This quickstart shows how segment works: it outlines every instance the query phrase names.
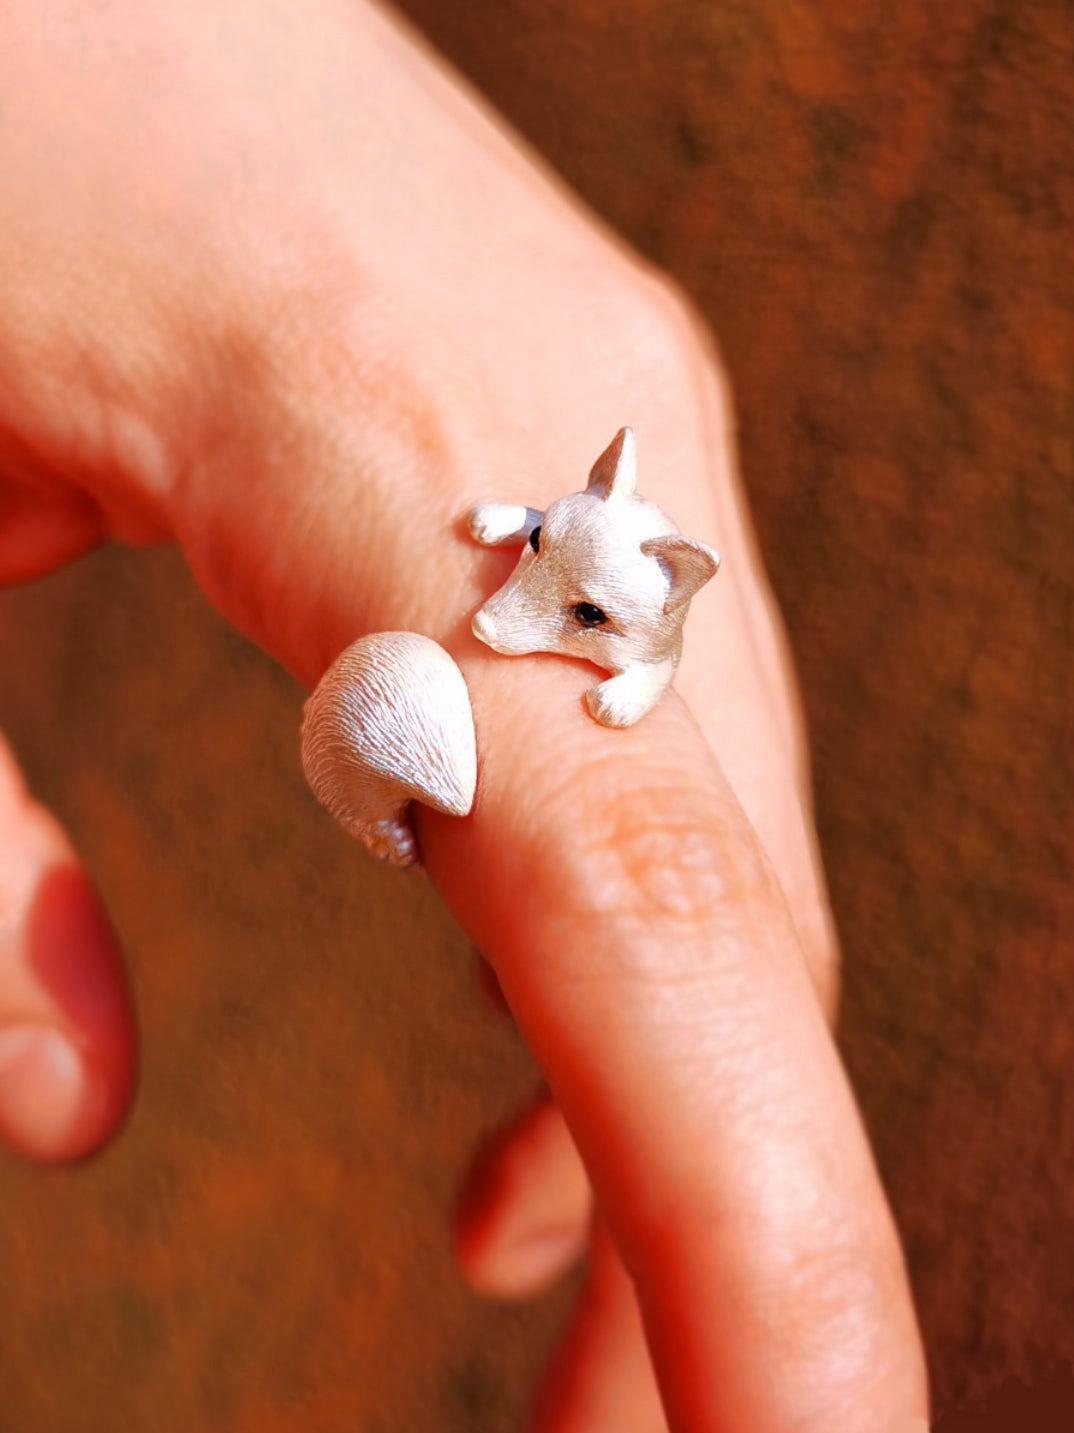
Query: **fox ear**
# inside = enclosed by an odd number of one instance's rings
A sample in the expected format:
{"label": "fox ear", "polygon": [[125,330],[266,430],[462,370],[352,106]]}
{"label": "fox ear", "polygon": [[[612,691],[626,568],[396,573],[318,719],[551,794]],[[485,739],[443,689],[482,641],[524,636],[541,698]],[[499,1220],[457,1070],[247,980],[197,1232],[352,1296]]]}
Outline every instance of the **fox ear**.
{"label": "fox ear", "polygon": [[673,613],[688,602],[703,585],[715,575],[720,563],[718,554],[702,542],[676,534],[646,540],[641,545],[641,552],[657,559],[669,577],[670,587],[664,606],[665,614]]}
{"label": "fox ear", "polygon": [[636,482],[636,457],[634,436],[631,427],[623,427],[596,461],[590,473],[586,491],[604,500],[612,496],[630,496],[634,494]]}

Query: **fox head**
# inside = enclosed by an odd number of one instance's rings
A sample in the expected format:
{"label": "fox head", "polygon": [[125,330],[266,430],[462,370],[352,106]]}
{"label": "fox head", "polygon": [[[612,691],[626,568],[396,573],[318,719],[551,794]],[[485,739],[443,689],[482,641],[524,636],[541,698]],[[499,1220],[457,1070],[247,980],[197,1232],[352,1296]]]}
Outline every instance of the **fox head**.
{"label": "fox head", "polygon": [[717,571],[719,556],[701,541],[683,537],[659,508],[635,494],[636,464],[633,431],[624,427],[594,465],[585,491],[554,501],[543,514],[540,526],[533,530],[510,579],[474,614],[474,634],[496,651],[510,656],[544,651],[585,658],[604,670],[619,672],[639,662],[655,662],[679,655],[683,622],[692,596]]}

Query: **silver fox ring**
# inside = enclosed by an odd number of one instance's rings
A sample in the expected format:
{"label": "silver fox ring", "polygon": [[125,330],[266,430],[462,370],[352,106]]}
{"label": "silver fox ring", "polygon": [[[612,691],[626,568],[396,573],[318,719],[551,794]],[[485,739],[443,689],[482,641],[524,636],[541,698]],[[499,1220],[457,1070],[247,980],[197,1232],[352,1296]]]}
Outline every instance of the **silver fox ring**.
{"label": "silver fox ring", "polygon": [[469,534],[482,545],[522,545],[519,563],[508,582],[477,611],[472,623],[475,635],[495,651],[509,655],[549,652],[584,658],[616,675],[585,694],[589,713],[603,725],[621,727],[633,724],[653,707],[670,684],[681,654],[683,625],[691,597],[717,572],[719,556],[703,542],[682,536],[660,508],[636,494],[635,442],[631,429],[624,427],[594,465],[585,491],[556,500],[545,512],[502,504],[478,504],[468,515]]}
{"label": "silver fox ring", "polygon": [[[554,501],[544,512],[517,504],[483,503],[471,508],[466,521],[471,538],[485,546],[517,546],[522,550],[512,577],[473,615],[473,631],[490,649],[508,655],[549,652],[585,658],[613,675],[585,693],[588,711],[602,726],[629,727],[652,709],[670,685],[681,654],[683,625],[691,598],[716,573],[720,558],[706,543],[682,536],[662,510],[636,493],[636,462],[633,430],[623,427],[594,465],[585,490]],[[417,858],[407,810],[412,799],[449,814],[465,816],[472,806],[476,782],[476,740],[468,691],[456,663],[436,642],[413,633],[380,633],[358,639],[328,669],[305,706],[301,754],[306,778],[319,801],[374,853],[406,866]]]}

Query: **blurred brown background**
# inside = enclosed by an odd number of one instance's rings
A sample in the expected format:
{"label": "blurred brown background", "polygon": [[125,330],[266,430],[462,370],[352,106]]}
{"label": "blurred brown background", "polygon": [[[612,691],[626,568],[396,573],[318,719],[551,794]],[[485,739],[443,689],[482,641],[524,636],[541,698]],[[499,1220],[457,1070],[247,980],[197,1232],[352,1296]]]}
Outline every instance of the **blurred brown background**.
{"label": "blurred brown background", "polygon": [[[907,1245],[941,1420],[1008,1402],[1022,1383],[1048,1381],[1057,1398],[1074,1354],[1074,691],[1070,655],[1074,631],[1074,9],[1068,0],[842,3],[838,0],[468,0],[408,0],[403,8],[616,227],[675,275],[712,320],[736,389],[745,480],[798,659],[814,739],[819,819],[847,961],[842,1040]],[[531,1087],[528,1057],[474,993],[471,952],[422,883],[371,868],[315,811],[298,774],[295,735],[300,693],[209,613],[173,555],[109,553],[0,602],[0,716],[40,793],[67,820],[115,914],[135,973],[145,1036],[143,1094],[127,1134],[102,1160],[74,1173],[35,1174],[0,1162],[0,1429],[2,1433],[225,1432],[504,1433],[515,1428],[565,1299],[511,1311],[481,1306],[458,1287],[445,1241],[445,1212],[472,1143]]]}

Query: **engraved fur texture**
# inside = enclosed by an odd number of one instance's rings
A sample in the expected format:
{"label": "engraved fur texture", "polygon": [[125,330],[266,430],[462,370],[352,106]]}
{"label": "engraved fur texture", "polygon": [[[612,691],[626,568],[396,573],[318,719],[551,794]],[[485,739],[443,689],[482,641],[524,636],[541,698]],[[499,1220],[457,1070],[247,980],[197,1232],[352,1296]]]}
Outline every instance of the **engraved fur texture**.
{"label": "engraved fur texture", "polygon": [[450,656],[435,641],[413,633],[387,632],[363,637],[347,648],[327,671],[305,705],[302,732],[302,762],[307,781],[319,801],[374,854],[404,866],[416,861],[415,839],[406,813],[412,798],[445,813],[464,817],[472,807],[476,783],[476,740],[470,700],[462,674]]}
{"label": "engraved fur texture", "polygon": [[586,490],[554,501],[544,513],[518,505],[485,503],[468,513],[468,531],[482,545],[525,544],[513,575],[473,616],[473,633],[495,651],[509,655],[548,652],[585,658],[616,675],[585,693],[588,710],[597,721],[616,728],[631,725],[650,711],[670,684],[681,654],[683,625],[691,598],[717,571],[720,557],[703,542],[682,536],[672,521],[654,504],[637,495],[635,445],[632,429],[622,428],[592,468]]}
{"label": "engraved fur texture", "polygon": [[[519,504],[485,503],[473,508],[467,517],[470,535],[483,546],[523,546],[513,576],[474,614],[473,632],[492,649],[507,654],[550,652],[585,658],[615,675],[585,693],[588,710],[599,723],[617,728],[631,725],[651,709],[671,683],[681,652],[683,623],[692,596],[718,569],[719,556],[704,543],[682,536],[663,511],[635,493],[634,434],[624,427],[594,465],[585,491],[554,501],[544,513]],[[308,782],[320,802],[375,854],[404,866],[418,858],[407,810],[412,799],[449,814],[464,816],[472,809],[476,783],[476,739],[469,696],[460,669],[438,643],[413,633],[387,632],[360,638],[339,656],[306,703],[302,732],[302,763]]]}

